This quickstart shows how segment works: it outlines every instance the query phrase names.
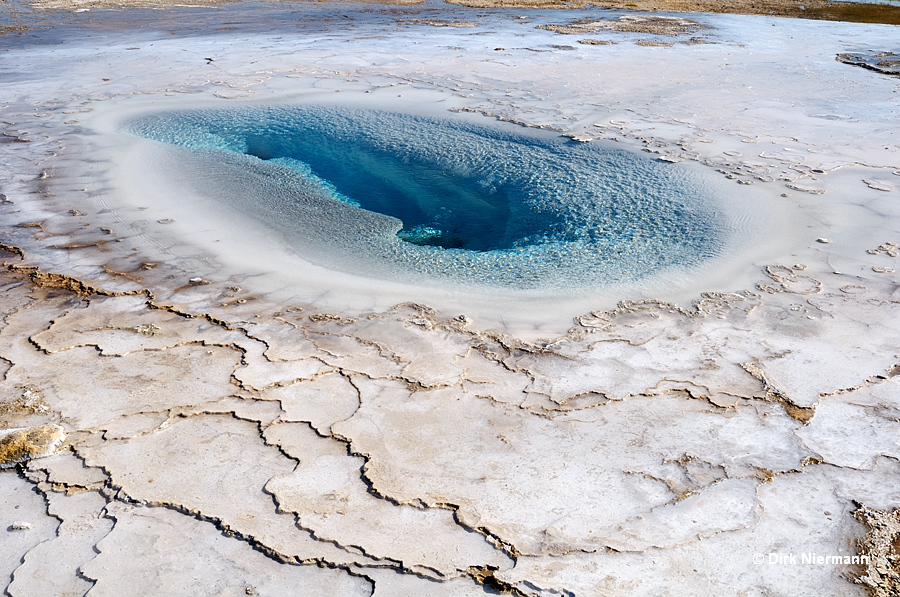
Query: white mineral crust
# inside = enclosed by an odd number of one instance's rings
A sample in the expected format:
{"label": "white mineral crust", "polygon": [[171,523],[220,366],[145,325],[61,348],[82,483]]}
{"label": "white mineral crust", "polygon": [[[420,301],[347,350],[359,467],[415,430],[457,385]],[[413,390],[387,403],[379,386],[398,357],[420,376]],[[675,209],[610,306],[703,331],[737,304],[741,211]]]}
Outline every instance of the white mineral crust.
{"label": "white mineral crust", "polygon": [[[896,275],[900,229],[897,79],[834,60],[839,52],[898,51],[896,26],[690,13],[674,35],[628,32],[623,11],[475,10],[430,2],[418,7],[341,4],[238,4],[203,10],[35,13],[32,31],[3,33],[0,144],[0,448],[0,585],[11,595],[353,595],[463,597],[500,589],[518,595],[892,595],[899,589],[886,571],[899,534],[896,517],[900,448],[900,278]],[[254,106],[276,103],[368,107],[490,124],[500,119],[646,155],[710,181],[730,233],[719,254],[700,265],[587,292],[484,290],[393,281],[357,275],[305,257],[282,233],[221,199],[236,172],[162,143],[132,136],[122,128],[129,118],[169,110]],[[47,447],[2,439],[41,426],[55,433]],[[804,553],[835,558],[825,565],[793,563]]]}

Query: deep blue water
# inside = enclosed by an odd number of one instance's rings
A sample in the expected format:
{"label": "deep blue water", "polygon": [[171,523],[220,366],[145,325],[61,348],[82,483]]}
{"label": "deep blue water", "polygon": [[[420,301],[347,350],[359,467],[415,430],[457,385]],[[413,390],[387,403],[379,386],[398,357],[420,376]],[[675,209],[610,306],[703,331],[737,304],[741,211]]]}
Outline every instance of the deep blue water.
{"label": "deep blue water", "polygon": [[[516,173],[503,174],[473,166],[462,156],[443,155],[438,158],[431,152],[420,152],[406,144],[382,144],[368,135],[326,134],[311,127],[292,126],[287,132],[271,127],[261,131],[241,132],[245,146],[243,153],[314,176],[332,189],[336,198],[372,211],[399,219],[404,225],[398,236],[403,240],[417,244],[480,251],[503,249],[542,242],[548,236],[565,236],[564,216],[558,210],[542,209],[539,189],[531,185],[532,177]],[[482,149],[473,144],[463,142],[459,145],[443,148],[443,152],[467,152]]]}
{"label": "deep blue water", "polygon": [[510,126],[474,125],[469,121],[423,117],[379,111],[317,106],[274,106],[166,113],[140,119],[129,126],[133,134],[193,149],[265,178],[265,191],[245,198],[241,208],[283,230],[292,231],[315,253],[314,243],[324,246],[352,261],[389,263],[388,269],[531,287],[564,279],[576,286],[639,278],[666,267],[695,265],[717,254],[723,242],[726,228],[710,190],[679,166],[597,144],[580,144],[552,134]]}

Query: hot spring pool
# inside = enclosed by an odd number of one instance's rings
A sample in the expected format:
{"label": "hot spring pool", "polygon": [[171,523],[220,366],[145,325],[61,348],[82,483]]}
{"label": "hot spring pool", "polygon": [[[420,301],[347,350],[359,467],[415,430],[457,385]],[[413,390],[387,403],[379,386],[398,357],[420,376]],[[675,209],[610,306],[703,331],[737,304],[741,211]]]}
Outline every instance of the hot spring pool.
{"label": "hot spring pool", "polygon": [[428,117],[382,111],[309,105],[253,107],[167,112],[139,118],[126,125],[131,134],[184,148],[201,165],[203,184],[216,188],[217,198],[282,234],[299,254],[313,262],[358,274],[419,283],[482,285],[524,289],[576,289],[632,282],[671,268],[694,268],[721,253],[729,232],[721,200],[703,178],[681,166],[598,143],[583,144],[543,131],[514,126],[481,125],[462,119]]}

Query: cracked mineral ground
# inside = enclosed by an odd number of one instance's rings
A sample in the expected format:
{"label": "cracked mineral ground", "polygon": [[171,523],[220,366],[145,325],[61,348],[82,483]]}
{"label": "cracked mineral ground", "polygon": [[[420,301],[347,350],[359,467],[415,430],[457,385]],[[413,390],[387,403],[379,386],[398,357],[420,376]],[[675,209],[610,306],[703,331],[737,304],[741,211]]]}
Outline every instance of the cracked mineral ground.
{"label": "cracked mineral ground", "polygon": [[[809,4],[810,16],[776,1],[762,15],[650,12],[691,8],[658,3],[616,8],[546,2],[397,3],[234,3],[185,6],[47,0],[3,5],[0,15],[0,443],[0,583],[9,597],[129,595],[378,597],[743,595],[894,596],[900,594],[900,153],[895,5]],[[432,122],[534,135],[588,154],[596,147],[652,162],[654,170],[703,184],[722,240],[699,260],[681,262],[636,238],[628,254],[649,273],[630,279],[523,289],[426,283],[355,267],[312,245],[320,237],[365,262],[372,247],[361,224],[353,245],[338,246],[360,210],[346,202],[331,220],[322,216],[306,237],[253,209],[287,191],[261,158],[216,150],[224,138],[192,137],[202,153],[130,134],[129,122],[188,111],[250,111],[269,106],[380,110]],[[427,256],[455,267],[475,267],[436,241]],[[439,147],[460,164],[466,147]],[[378,247],[404,246],[382,230]],[[883,17],[812,20],[862,12]],[[319,179],[294,163],[293,178]],[[440,146],[424,131],[414,141]]]}

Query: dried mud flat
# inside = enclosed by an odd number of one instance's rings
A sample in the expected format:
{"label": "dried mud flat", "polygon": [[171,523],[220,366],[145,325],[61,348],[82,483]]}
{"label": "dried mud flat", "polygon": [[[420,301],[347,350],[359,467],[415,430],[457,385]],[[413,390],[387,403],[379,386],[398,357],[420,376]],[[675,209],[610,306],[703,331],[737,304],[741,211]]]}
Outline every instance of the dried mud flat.
{"label": "dried mud flat", "polygon": [[[56,68],[60,80],[20,78],[5,91],[0,286],[0,575],[11,595],[485,595],[895,595],[898,591],[900,377],[897,197],[898,147],[890,141],[891,76],[839,63],[834,52],[818,61],[792,53],[799,66],[750,59],[751,53],[716,19],[624,14],[529,17],[512,33],[469,12],[378,12],[380,22],[362,27],[368,9],[320,24],[300,23],[298,38],[313,30],[316,44],[297,48],[268,33],[251,44],[188,38],[189,52],[169,32],[146,40],[110,40],[55,67],[52,49],[17,49],[22,65]],[[411,301],[380,310],[346,312],[258,289],[253,278],[163,243],[182,217],[157,205],[116,204],[111,152],[79,153],[102,136],[88,120],[107,103],[202,96],[226,104],[302,83],[323,92],[398,97],[437,89],[463,111],[556,130],[582,142],[616,141],[667,161],[708,168],[737,189],[752,188],[802,206],[815,216],[789,229],[802,240],[761,257],[739,286],[729,278],[687,302],[635,299],[578,315],[564,334],[537,340]],[[641,88],[627,73],[675,80],[667,91]],[[762,80],[789,99],[781,105],[748,89]],[[557,44],[566,34],[603,36],[574,50]],[[452,48],[414,52],[424,32]],[[344,58],[348,38],[366,50]],[[706,110],[691,113],[699,95]]]}

